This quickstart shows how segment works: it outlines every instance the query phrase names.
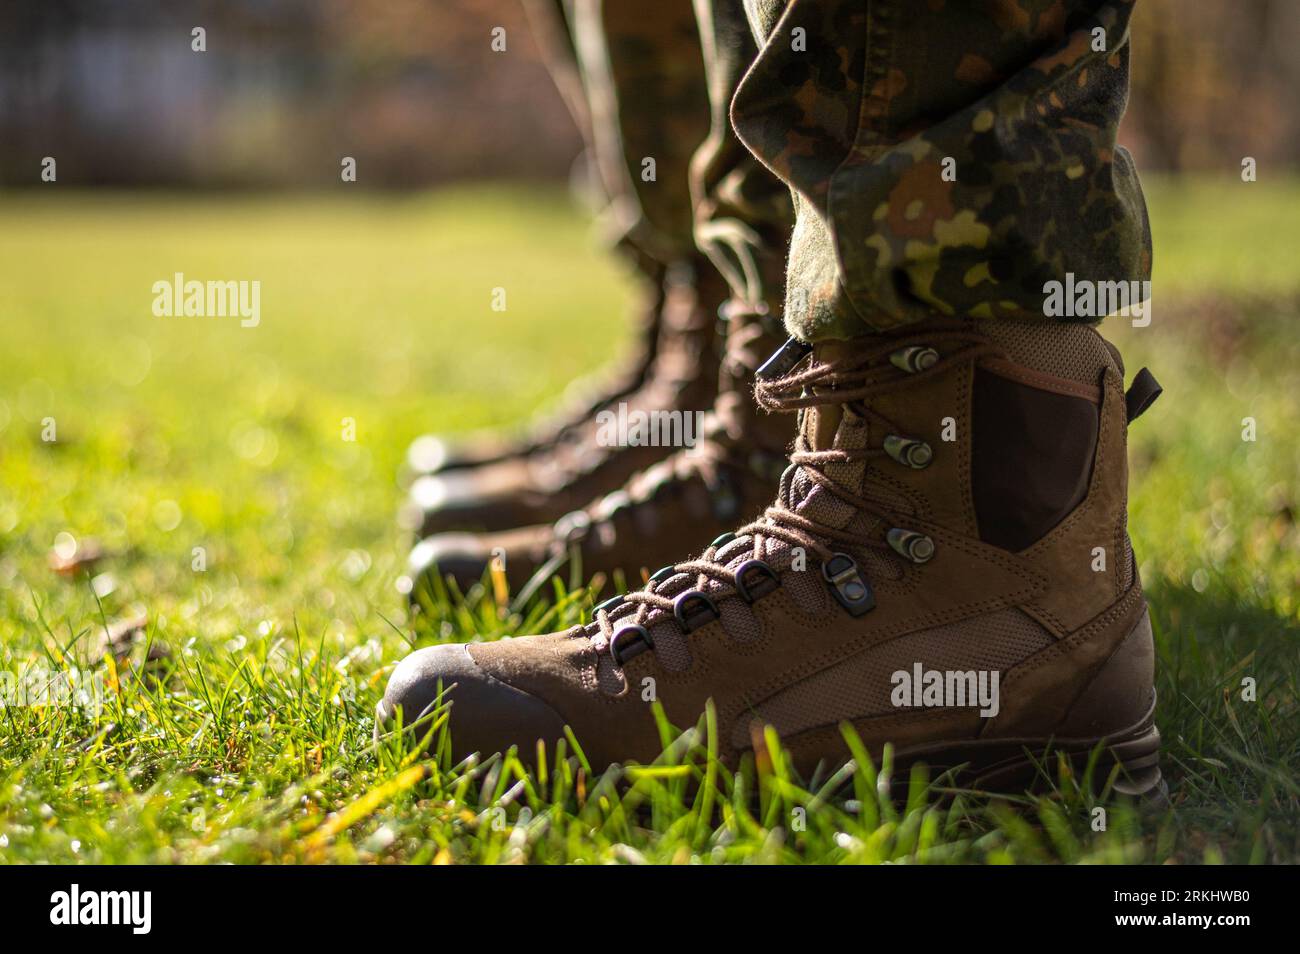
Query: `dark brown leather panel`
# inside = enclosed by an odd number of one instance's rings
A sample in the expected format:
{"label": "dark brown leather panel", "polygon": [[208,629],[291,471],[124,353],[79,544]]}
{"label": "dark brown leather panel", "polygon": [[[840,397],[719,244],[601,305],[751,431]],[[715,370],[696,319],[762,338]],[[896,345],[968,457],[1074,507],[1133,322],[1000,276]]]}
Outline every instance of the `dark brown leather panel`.
{"label": "dark brown leather panel", "polygon": [[1019,552],[1043,537],[1086,497],[1098,435],[1099,417],[1097,405],[1086,399],[1038,389],[979,367],[974,373],[972,483],[980,540],[1012,552]]}

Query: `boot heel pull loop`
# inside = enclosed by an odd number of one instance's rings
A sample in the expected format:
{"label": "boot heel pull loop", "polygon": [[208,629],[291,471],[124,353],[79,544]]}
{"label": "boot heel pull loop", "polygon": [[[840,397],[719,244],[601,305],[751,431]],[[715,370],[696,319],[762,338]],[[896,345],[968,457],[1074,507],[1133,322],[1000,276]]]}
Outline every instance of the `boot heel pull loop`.
{"label": "boot heel pull loop", "polygon": [[1127,423],[1131,423],[1143,414],[1155,401],[1162,394],[1163,389],[1149,369],[1143,366],[1136,374],[1130,386],[1125,394]]}

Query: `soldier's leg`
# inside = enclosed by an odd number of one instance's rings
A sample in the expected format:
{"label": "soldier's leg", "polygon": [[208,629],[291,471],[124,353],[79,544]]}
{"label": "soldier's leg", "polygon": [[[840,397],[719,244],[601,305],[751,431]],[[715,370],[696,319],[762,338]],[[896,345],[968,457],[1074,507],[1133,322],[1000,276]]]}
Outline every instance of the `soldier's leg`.
{"label": "soldier's leg", "polygon": [[1149,279],[1150,241],[1144,205],[1130,156],[1116,144],[1116,130],[1127,99],[1129,0],[1036,0],[913,2],[891,0],[756,0],[748,5],[762,50],[734,100],[733,119],[743,141],[794,190],[798,222],[790,257],[786,319],[791,331],[807,340],[851,336],[900,326],[934,315],[1042,320],[1045,284],[1069,273],[1088,282]]}
{"label": "soldier's leg", "polygon": [[[553,574],[637,578],[753,515],[771,500],[793,429],[788,419],[758,413],[752,397],[755,370],[784,338],[779,317],[785,253],[792,218],[789,192],[734,136],[728,113],[736,82],[757,51],[739,3],[708,0],[696,4],[701,29],[696,33],[690,6],[633,6],[607,2],[573,2],[577,58],[591,93],[583,99],[606,139],[596,136],[593,151],[604,157],[602,179],[626,197],[629,213],[619,232],[625,245],[677,255],[685,242],[700,246],[712,262],[697,265],[719,287],[725,274],[730,298],[725,308],[725,355],[714,406],[681,431],[688,447],[629,480],[626,485],[553,524],[476,535],[444,534],[428,537],[412,556],[411,579],[423,579],[431,566],[465,587],[480,579],[492,555],[504,556],[506,578],[516,594],[546,584]],[[698,127],[682,119],[693,88],[687,82],[695,73],[682,61],[679,71],[666,65],[687,58],[706,76],[709,104]],[[657,180],[637,176],[647,159],[655,159]],[[691,18],[690,31],[680,30],[683,11]]]}
{"label": "soldier's leg", "polygon": [[666,457],[672,449],[647,443],[626,447],[601,440],[597,417],[601,410],[622,407],[645,413],[703,413],[716,394],[719,352],[716,315],[726,285],[694,245],[692,205],[687,173],[691,153],[706,136],[709,120],[704,73],[690,0],[665,0],[650,6],[634,0],[532,0],[531,16],[558,85],[583,131],[601,226],[611,243],[631,258],[645,290],[643,346],[631,366],[603,389],[578,388],[570,411],[516,444],[480,440],[453,448],[435,435],[418,440],[409,458],[416,475],[405,517],[424,536],[446,531],[493,530],[552,521],[617,487],[635,473]]}
{"label": "soldier's leg", "polygon": [[693,259],[696,254],[692,233],[693,214],[687,175],[691,156],[707,133],[709,116],[703,64],[690,0],[664,0],[651,4],[630,0],[564,0],[577,66],[590,119],[589,148],[601,187],[608,198],[606,216],[612,239],[630,244],[637,252],[667,266]]}

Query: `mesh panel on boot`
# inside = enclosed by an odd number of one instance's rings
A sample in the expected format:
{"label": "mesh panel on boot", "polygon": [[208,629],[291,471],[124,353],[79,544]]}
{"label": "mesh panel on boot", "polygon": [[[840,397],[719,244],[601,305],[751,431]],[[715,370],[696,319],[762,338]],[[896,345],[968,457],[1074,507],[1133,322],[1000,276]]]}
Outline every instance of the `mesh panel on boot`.
{"label": "mesh panel on boot", "polygon": [[863,550],[858,555],[858,561],[861,569],[869,581],[898,581],[903,578],[905,565],[903,560],[893,554],[877,550]]}
{"label": "mesh panel on boot", "polygon": [[1054,322],[990,321],[979,322],[978,330],[1007,351],[1012,361],[1037,371],[1094,385],[1103,369],[1112,363],[1112,355],[1103,338],[1089,325]]}
{"label": "mesh panel on boot", "polygon": [[752,540],[748,538],[739,538],[731,541],[717,551],[715,555],[718,561],[723,564],[729,564],[738,557],[747,557],[751,552],[753,548]]}
{"label": "mesh panel on boot", "polygon": [[617,695],[622,691],[625,683],[622,673],[615,665],[609,653],[598,653],[596,667],[596,681],[600,690],[611,695]]}
{"label": "mesh panel on boot", "polygon": [[797,512],[806,517],[834,526],[844,526],[857,515],[858,511],[853,505],[816,484],[800,470],[796,475],[792,483],[793,498],[799,501],[795,508]]}
{"label": "mesh panel on boot", "polygon": [[782,583],[796,605],[805,613],[811,616],[819,615],[826,609],[828,593],[819,568],[811,567],[802,571],[791,571],[783,576]]}
{"label": "mesh panel on boot", "polygon": [[[996,670],[1003,673],[1052,643],[1051,635],[1035,621],[1017,609],[1007,609],[964,622],[917,631],[878,645],[785,689],[757,707],[760,717],[784,736],[845,720],[900,711],[891,704],[892,676],[898,670],[910,671],[916,662],[931,670]],[[737,733],[747,735],[747,725],[737,725]]]}
{"label": "mesh panel on boot", "polygon": [[689,646],[689,636],[683,632],[673,617],[660,617],[658,621],[649,625],[647,629],[654,642],[654,652],[660,665],[670,672],[682,672],[690,668],[693,659]]}
{"label": "mesh panel on boot", "polygon": [[739,599],[726,599],[719,603],[722,624],[729,638],[739,643],[747,643],[757,641],[762,635],[762,625],[749,606]]}

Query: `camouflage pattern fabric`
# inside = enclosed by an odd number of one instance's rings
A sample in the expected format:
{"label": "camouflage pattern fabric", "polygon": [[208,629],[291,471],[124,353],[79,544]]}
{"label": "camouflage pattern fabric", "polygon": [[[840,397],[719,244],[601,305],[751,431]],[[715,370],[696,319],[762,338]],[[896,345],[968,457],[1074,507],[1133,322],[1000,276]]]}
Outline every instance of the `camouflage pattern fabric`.
{"label": "camouflage pattern fabric", "polygon": [[614,236],[641,257],[665,265],[704,250],[743,301],[781,306],[790,332],[806,340],[843,339],[896,327],[934,315],[1047,321],[1043,288],[1048,281],[1145,281],[1151,276],[1151,243],[1145,206],[1131,158],[1114,140],[1127,98],[1131,0],[698,0],[531,0],[561,19],[566,49],[556,73],[586,131]]}
{"label": "camouflage pattern fabric", "polygon": [[[610,240],[628,250],[648,273],[704,252],[726,278],[735,295],[744,302],[779,310],[785,273],[785,252],[793,219],[790,191],[737,140],[728,113],[739,78],[758,53],[739,0],[586,0],[528,0],[530,18],[557,85],[585,138],[601,220]],[[653,178],[647,175],[646,159],[654,159]]]}
{"label": "camouflage pattern fabric", "polygon": [[789,256],[785,314],[788,329],[805,340],[842,339],[901,326],[936,313],[975,319],[997,317],[1044,321],[1044,284],[1073,273],[1076,281],[1141,281],[1150,277],[1151,249],[1145,206],[1130,155],[1115,142],[1127,95],[1131,0],[743,0],[760,50],[732,104],[732,120],[743,142],[793,190],[797,218]]}
{"label": "camouflage pattern fabric", "polygon": [[749,306],[780,313],[784,289],[786,253],[793,223],[793,207],[789,190],[737,138],[730,119],[731,102],[741,78],[759,53],[739,0],[694,0],[708,84],[711,119],[709,135],[692,160],[691,189],[695,207],[695,241],[727,279],[738,300]]}
{"label": "camouflage pattern fabric", "polygon": [[653,5],[635,0],[530,0],[530,16],[560,90],[583,131],[602,228],[611,242],[622,245],[650,270],[692,258],[697,252],[693,239],[694,206],[688,182],[690,158],[709,132],[709,110],[704,68],[691,0],[658,0]]}

